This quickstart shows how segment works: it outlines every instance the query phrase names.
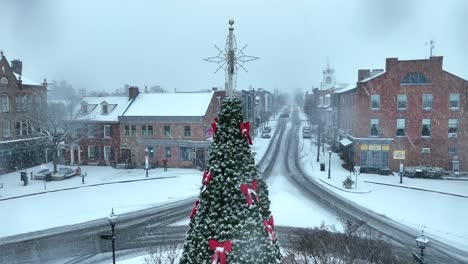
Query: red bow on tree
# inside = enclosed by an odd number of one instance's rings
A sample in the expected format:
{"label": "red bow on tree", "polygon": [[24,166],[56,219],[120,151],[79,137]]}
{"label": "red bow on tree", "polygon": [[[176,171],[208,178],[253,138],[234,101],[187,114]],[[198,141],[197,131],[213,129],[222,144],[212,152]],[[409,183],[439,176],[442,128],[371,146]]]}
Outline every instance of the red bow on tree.
{"label": "red bow on tree", "polygon": [[195,203],[195,204],[192,210],[190,215],[190,219],[192,219],[195,215],[196,213],[200,202],[197,200]]}
{"label": "red bow on tree", "polygon": [[246,135],[248,140],[249,144],[252,145],[252,140],[250,136],[250,122],[242,122],[241,121],[240,126],[241,135]]}
{"label": "red bow on tree", "polygon": [[215,117],[214,121],[216,121],[211,124],[212,128],[214,134],[216,134],[217,130],[217,127],[218,119],[219,118]]}
{"label": "red bow on tree", "polygon": [[273,215],[272,217],[271,215],[269,220],[264,220],[263,223],[271,241],[274,242],[276,241],[276,234],[274,230],[274,224]]}
{"label": "red bow on tree", "polygon": [[211,169],[208,173],[206,170],[204,170],[202,182],[205,186],[211,181],[212,177],[212,173]]}
{"label": "red bow on tree", "polygon": [[224,242],[217,242],[219,241],[213,239],[209,239],[209,243],[210,249],[215,251],[215,252],[212,258],[212,264],[214,264],[218,263],[218,258],[220,264],[226,264],[226,252],[228,253],[232,251],[232,245],[231,240],[227,240]]}
{"label": "red bow on tree", "polygon": [[251,207],[253,203],[252,198],[252,194],[254,195],[258,203],[259,199],[259,198],[256,192],[257,188],[257,180],[254,180],[251,185],[245,184],[241,184],[240,188],[242,193],[246,196],[246,201],[250,208],[250,205]]}

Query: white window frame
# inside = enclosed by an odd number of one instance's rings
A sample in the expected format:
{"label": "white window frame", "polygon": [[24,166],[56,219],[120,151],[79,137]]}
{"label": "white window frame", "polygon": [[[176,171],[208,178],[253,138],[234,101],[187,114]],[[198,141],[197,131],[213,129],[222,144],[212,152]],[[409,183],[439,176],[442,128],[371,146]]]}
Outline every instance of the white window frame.
{"label": "white window frame", "polygon": [[[186,125],[185,127],[184,125],[184,137],[191,137],[192,135],[192,130],[190,125]],[[186,128],[188,127],[188,132]]]}
{"label": "white window frame", "polygon": [[[96,126],[94,125],[88,125],[88,127],[87,136],[91,138],[95,138],[96,136]],[[95,132],[93,133],[90,132]]]}
{"label": "white window frame", "polygon": [[[397,109],[400,111],[406,110],[408,106],[407,94],[398,94],[397,97]],[[399,103],[400,101],[405,102],[405,107],[403,108],[399,107]],[[403,99],[404,97],[404,101]]]}
{"label": "white window frame", "polygon": [[[397,137],[402,137],[406,135],[406,122],[405,118],[397,118],[396,121]],[[403,135],[398,135],[398,130],[401,129],[403,130]]]}
{"label": "white window frame", "polygon": [[3,129],[3,138],[10,138],[11,136],[11,123],[9,119],[4,119],[2,123]]}
{"label": "white window frame", "polygon": [[3,93],[0,99],[1,99],[1,111],[4,112],[9,112],[10,108],[9,98],[8,94],[4,93],[4,95]]}
{"label": "white window frame", "polygon": [[[459,110],[460,108],[460,94],[458,93],[450,93],[449,96],[449,109],[453,111]],[[457,106],[452,106],[452,102],[456,102]]]}
{"label": "white window frame", "polygon": [[[96,146],[94,145],[89,145],[88,148],[88,159],[97,159]],[[93,154],[95,155],[91,156],[91,149],[93,150]]]}
{"label": "white window frame", "polygon": [[[380,110],[381,106],[380,95],[378,94],[371,94],[371,110],[375,111]],[[378,107],[373,107],[373,102],[376,101],[378,105]]]}
{"label": "white window frame", "polygon": [[[170,137],[171,135],[171,126],[169,125],[164,125],[163,130],[164,128],[164,136],[166,137]],[[170,128],[166,131],[166,127]]]}
{"label": "white window frame", "polygon": [[[457,136],[459,124],[459,120],[457,119],[448,119],[448,137],[451,138],[456,138]],[[451,128],[455,128],[456,129],[454,133],[452,130],[452,132],[450,131]]]}
{"label": "white window frame", "polygon": [[[424,137],[431,137],[432,135],[432,123],[431,119],[422,119],[421,136]],[[431,135],[423,135],[422,133],[424,126],[424,125],[428,125],[429,127],[429,134]]]}
{"label": "white window frame", "polygon": [[[433,106],[433,95],[431,94],[423,94],[422,97],[422,106],[423,110],[427,111],[432,110]],[[425,103],[426,102],[430,102],[430,106],[426,106]]]}
{"label": "white window frame", "polygon": [[[380,132],[379,121],[379,119],[370,119],[370,125],[369,129],[370,129],[369,131],[371,136],[375,136],[373,137],[379,136]],[[375,125],[376,125],[377,129],[377,135],[373,135],[372,132],[372,126]]]}
{"label": "white window frame", "polygon": [[[104,125],[103,128],[103,134],[104,138],[110,138],[111,136],[111,125]],[[107,131],[109,133],[106,133],[106,129]],[[110,135],[107,135],[108,134]]]}
{"label": "white window frame", "polygon": [[104,146],[104,160],[110,160],[111,156],[112,152],[111,154],[111,146]]}

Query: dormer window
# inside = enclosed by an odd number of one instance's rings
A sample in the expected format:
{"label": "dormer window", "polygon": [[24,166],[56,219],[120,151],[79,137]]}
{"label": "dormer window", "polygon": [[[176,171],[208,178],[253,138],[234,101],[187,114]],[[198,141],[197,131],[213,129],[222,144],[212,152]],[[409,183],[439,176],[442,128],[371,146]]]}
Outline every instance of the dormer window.
{"label": "dormer window", "polygon": [[108,105],[107,104],[103,104],[102,107],[102,114],[108,114]]}
{"label": "dormer window", "polygon": [[87,103],[83,102],[81,105],[81,113],[83,114],[87,114],[88,110],[88,106]]}

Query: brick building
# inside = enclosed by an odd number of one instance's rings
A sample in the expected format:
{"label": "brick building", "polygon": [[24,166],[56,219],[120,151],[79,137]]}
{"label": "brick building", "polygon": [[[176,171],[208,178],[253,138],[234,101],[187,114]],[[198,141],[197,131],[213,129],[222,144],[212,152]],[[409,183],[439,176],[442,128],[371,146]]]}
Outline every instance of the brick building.
{"label": "brick building", "polygon": [[46,100],[47,96],[47,82],[41,84],[25,78],[22,74],[22,61],[18,60],[13,60],[10,65],[1,51],[0,54],[0,173],[11,170],[15,167],[25,167],[33,165],[43,161],[43,150],[38,142],[40,138],[41,125],[45,123],[47,106]]}
{"label": "brick building", "polygon": [[385,71],[359,70],[356,87],[335,92],[333,96],[338,106],[338,131],[342,148],[345,152],[349,162],[366,170],[397,171],[400,163],[409,166],[433,166],[442,167],[447,170],[458,169],[464,171],[468,170],[467,98],[468,90],[468,81],[443,70],[443,57],[432,57],[428,59],[403,61],[396,58],[387,58]]}
{"label": "brick building", "polygon": [[120,156],[122,160],[138,167],[144,166],[147,150],[150,165],[162,166],[165,159],[169,167],[204,167],[207,161],[209,147],[211,146],[211,124],[219,111],[220,105],[225,96],[225,91],[220,91],[200,93],[161,93],[155,94],[139,93],[137,88],[130,88],[135,99],[124,113],[119,117],[120,125]]}
{"label": "brick building", "polygon": [[75,115],[72,122],[77,123],[79,128],[74,141],[69,143],[65,151],[65,163],[76,164],[101,165],[113,165],[121,161],[120,156],[120,126],[118,118],[127,108],[134,98],[123,96],[109,96],[107,97],[84,97],[75,110]]}

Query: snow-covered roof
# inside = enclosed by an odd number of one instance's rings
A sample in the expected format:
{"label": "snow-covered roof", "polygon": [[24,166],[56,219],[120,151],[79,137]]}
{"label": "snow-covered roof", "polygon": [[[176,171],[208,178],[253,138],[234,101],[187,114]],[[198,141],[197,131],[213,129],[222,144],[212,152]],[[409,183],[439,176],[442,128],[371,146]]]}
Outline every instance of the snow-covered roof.
{"label": "snow-covered roof", "polygon": [[385,72],[386,71],[382,71],[374,75],[372,75],[369,77],[358,82],[362,83],[365,82],[366,82],[373,79],[378,77],[384,74]]}
{"label": "snow-covered roof", "polygon": [[27,85],[41,86],[43,85],[39,83],[34,81],[27,78],[22,75],[20,75],[16,73],[14,73],[15,77],[19,80],[21,77],[22,83],[22,84]]}
{"label": "snow-covered roof", "polygon": [[213,95],[213,93],[156,93],[152,94],[140,93],[133,102],[123,116],[187,116],[204,116],[207,110]]}
{"label": "snow-covered roof", "polygon": [[[76,106],[74,111],[76,120],[89,121],[118,122],[118,117],[122,115],[127,108],[131,101],[125,96],[115,96],[113,97],[86,97],[82,98],[81,102]],[[102,113],[102,107],[101,103],[105,102],[109,105],[107,114]],[[87,113],[82,112],[82,108],[83,104],[87,106]]]}
{"label": "snow-covered roof", "polygon": [[336,90],[332,93],[336,94],[339,94],[347,92],[356,88],[356,84],[350,84],[346,86],[345,87],[338,90]]}

